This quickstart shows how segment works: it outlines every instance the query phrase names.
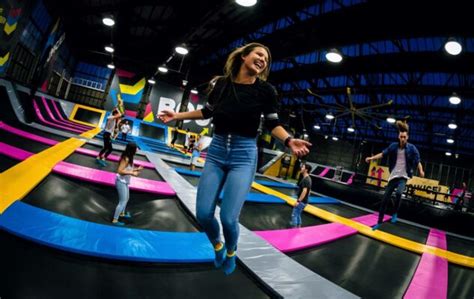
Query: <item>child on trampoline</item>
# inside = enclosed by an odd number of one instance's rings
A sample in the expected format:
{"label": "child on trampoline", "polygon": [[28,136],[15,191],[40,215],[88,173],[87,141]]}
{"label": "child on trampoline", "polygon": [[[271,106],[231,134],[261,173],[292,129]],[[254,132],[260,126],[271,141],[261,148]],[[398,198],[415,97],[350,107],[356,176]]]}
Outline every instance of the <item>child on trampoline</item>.
{"label": "child on trampoline", "polygon": [[126,206],[128,202],[129,198],[129,187],[131,176],[138,176],[143,167],[141,166],[134,168],[133,163],[134,156],[137,150],[137,145],[133,142],[129,142],[121,156],[118,167],[117,171],[115,184],[118,192],[119,198],[119,202],[115,210],[112,222],[113,224],[122,226],[126,223],[119,221],[119,217],[126,219],[132,218],[129,212],[125,213]]}
{"label": "child on trampoline", "polygon": [[292,227],[300,228],[302,224],[301,215],[302,212],[306,206],[308,202],[309,195],[311,191],[311,187],[312,183],[311,179],[310,174],[312,168],[311,165],[302,164],[301,169],[301,173],[302,177],[298,185],[299,189],[298,192],[298,196],[296,204],[293,209],[291,216],[291,223],[290,223]]}
{"label": "child on trampoline", "polygon": [[112,145],[112,134],[114,134],[114,132],[117,120],[120,119],[121,115],[118,109],[114,109],[111,114],[111,115],[107,117],[107,121],[104,130],[103,136],[103,140],[104,144],[102,149],[99,154],[96,158],[96,162],[100,165],[105,167],[107,164],[105,161],[112,151],[113,150]]}

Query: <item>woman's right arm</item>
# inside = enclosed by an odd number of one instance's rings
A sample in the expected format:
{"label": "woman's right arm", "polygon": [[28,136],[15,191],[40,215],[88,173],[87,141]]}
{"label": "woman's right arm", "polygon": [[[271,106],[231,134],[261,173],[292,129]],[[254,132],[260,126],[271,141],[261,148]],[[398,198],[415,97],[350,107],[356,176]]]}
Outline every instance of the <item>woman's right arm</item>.
{"label": "woman's right arm", "polygon": [[202,113],[201,110],[197,110],[185,112],[175,112],[171,110],[164,110],[158,113],[158,115],[160,119],[161,120],[165,123],[175,120],[196,119],[202,119],[204,118]]}
{"label": "woman's right arm", "polygon": [[366,158],[365,161],[368,163],[373,160],[379,159],[383,157],[383,153],[378,153],[378,154]]}
{"label": "woman's right arm", "polygon": [[119,164],[117,172],[121,175],[129,175],[138,176],[139,172],[140,171],[136,169],[132,170],[126,170],[126,169],[128,162],[128,158],[124,158],[126,159],[121,159]]}

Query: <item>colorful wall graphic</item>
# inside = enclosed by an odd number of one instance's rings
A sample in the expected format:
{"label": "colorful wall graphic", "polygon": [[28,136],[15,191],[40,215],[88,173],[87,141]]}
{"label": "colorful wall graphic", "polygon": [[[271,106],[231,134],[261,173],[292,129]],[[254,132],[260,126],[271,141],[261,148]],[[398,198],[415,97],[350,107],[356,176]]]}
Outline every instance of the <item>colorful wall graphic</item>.
{"label": "colorful wall graphic", "polygon": [[[164,109],[170,109],[175,111],[179,111],[181,107],[181,102],[183,94],[183,89],[163,82],[157,81],[152,90],[150,97],[150,102],[152,105],[153,110],[156,114]],[[191,132],[202,134],[204,135],[209,133],[210,120],[187,120],[183,122],[183,130],[189,128]],[[187,111],[192,111],[200,109],[204,107],[206,101],[206,97],[200,95],[190,94],[189,101],[187,107]],[[175,126],[175,122],[167,124],[170,126]],[[155,119],[155,122],[162,123],[159,119]]]}
{"label": "colorful wall graphic", "polygon": [[[117,69],[111,84],[108,100],[105,105],[105,109],[109,111],[118,104],[118,96],[120,95],[124,103],[125,109],[125,114],[130,117],[136,117],[138,113],[139,104],[146,95],[143,93],[147,92],[147,88],[151,88],[148,100],[150,100],[146,107],[144,115],[144,121],[153,122],[163,124],[156,116],[158,112],[164,109],[180,110],[183,92],[182,88],[162,82],[157,80],[155,85],[150,86],[145,78],[134,73],[121,69]],[[192,132],[205,135],[209,133],[210,120],[188,120],[183,122],[183,130],[189,128]],[[190,94],[187,110],[190,111],[203,108],[205,104],[206,98],[200,95]],[[174,121],[165,125],[172,127],[176,125]]]}
{"label": "colorful wall graphic", "polygon": [[[118,96],[120,95],[124,103],[125,109],[125,115],[135,118],[137,116],[139,105],[145,90],[146,81],[144,77],[137,76],[136,74],[123,70],[117,69],[111,85],[109,96],[110,100],[106,105],[106,109],[110,110],[118,104]],[[152,122],[154,120],[154,116],[150,102],[146,107],[144,117],[144,121]]]}
{"label": "colorful wall graphic", "polygon": [[11,54],[18,39],[18,34],[15,34],[17,29],[19,20],[22,15],[22,10],[23,2],[14,3],[17,1],[0,1],[0,30],[1,28],[0,37],[0,76],[3,76],[6,72],[12,55]]}

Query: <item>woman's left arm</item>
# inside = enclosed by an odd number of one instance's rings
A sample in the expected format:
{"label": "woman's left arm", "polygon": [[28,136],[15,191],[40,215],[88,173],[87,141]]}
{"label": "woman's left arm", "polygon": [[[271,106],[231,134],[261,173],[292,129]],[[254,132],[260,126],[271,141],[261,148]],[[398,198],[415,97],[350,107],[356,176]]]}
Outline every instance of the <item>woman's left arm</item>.
{"label": "woman's left arm", "polygon": [[[272,135],[278,139],[287,146],[288,146],[293,153],[299,157],[307,155],[309,152],[309,147],[313,145],[305,140],[292,138],[287,132],[281,125],[277,125],[271,132]],[[285,141],[288,139],[287,143]]]}

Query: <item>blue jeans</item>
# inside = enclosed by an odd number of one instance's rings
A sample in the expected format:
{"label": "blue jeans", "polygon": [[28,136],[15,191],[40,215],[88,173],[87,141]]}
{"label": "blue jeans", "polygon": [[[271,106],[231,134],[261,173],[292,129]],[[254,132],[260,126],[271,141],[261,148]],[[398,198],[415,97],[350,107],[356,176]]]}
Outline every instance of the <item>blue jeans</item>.
{"label": "blue jeans", "polygon": [[125,211],[126,206],[129,199],[129,188],[128,184],[124,183],[117,178],[116,177],[116,182],[115,182],[119,197],[119,203],[116,208],[114,215],[114,219],[118,219],[120,214]]}
{"label": "blue jeans", "polygon": [[306,206],[306,204],[302,202],[299,202],[293,209],[291,217],[291,222],[293,226],[301,226],[302,222],[301,217],[302,212]]}
{"label": "blue jeans", "polygon": [[395,179],[390,180],[385,188],[385,193],[379,211],[379,215],[378,222],[379,224],[383,222],[383,218],[389,201],[395,188],[397,189],[396,193],[395,212],[396,213],[397,213],[401,205],[401,196],[404,190],[406,185],[407,179],[403,178],[393,178]]}
{"label": "blue jeans", "polygon": [[223,198],[221,204],[220,217],[227,249],[230,251],[236,251],[239,233],[239,226],[238,222],[241,210],[245,201],[255,174],[257,152],[256,139],[229,134],[230,135],[215,135],[208,151],[204,168],[198,185],[196,207],[197,219],[202,226],[210,241],[214,245],[220,242],[220,229],[219,224],[215,216],[215,210],[221,190],[223,191]]}

